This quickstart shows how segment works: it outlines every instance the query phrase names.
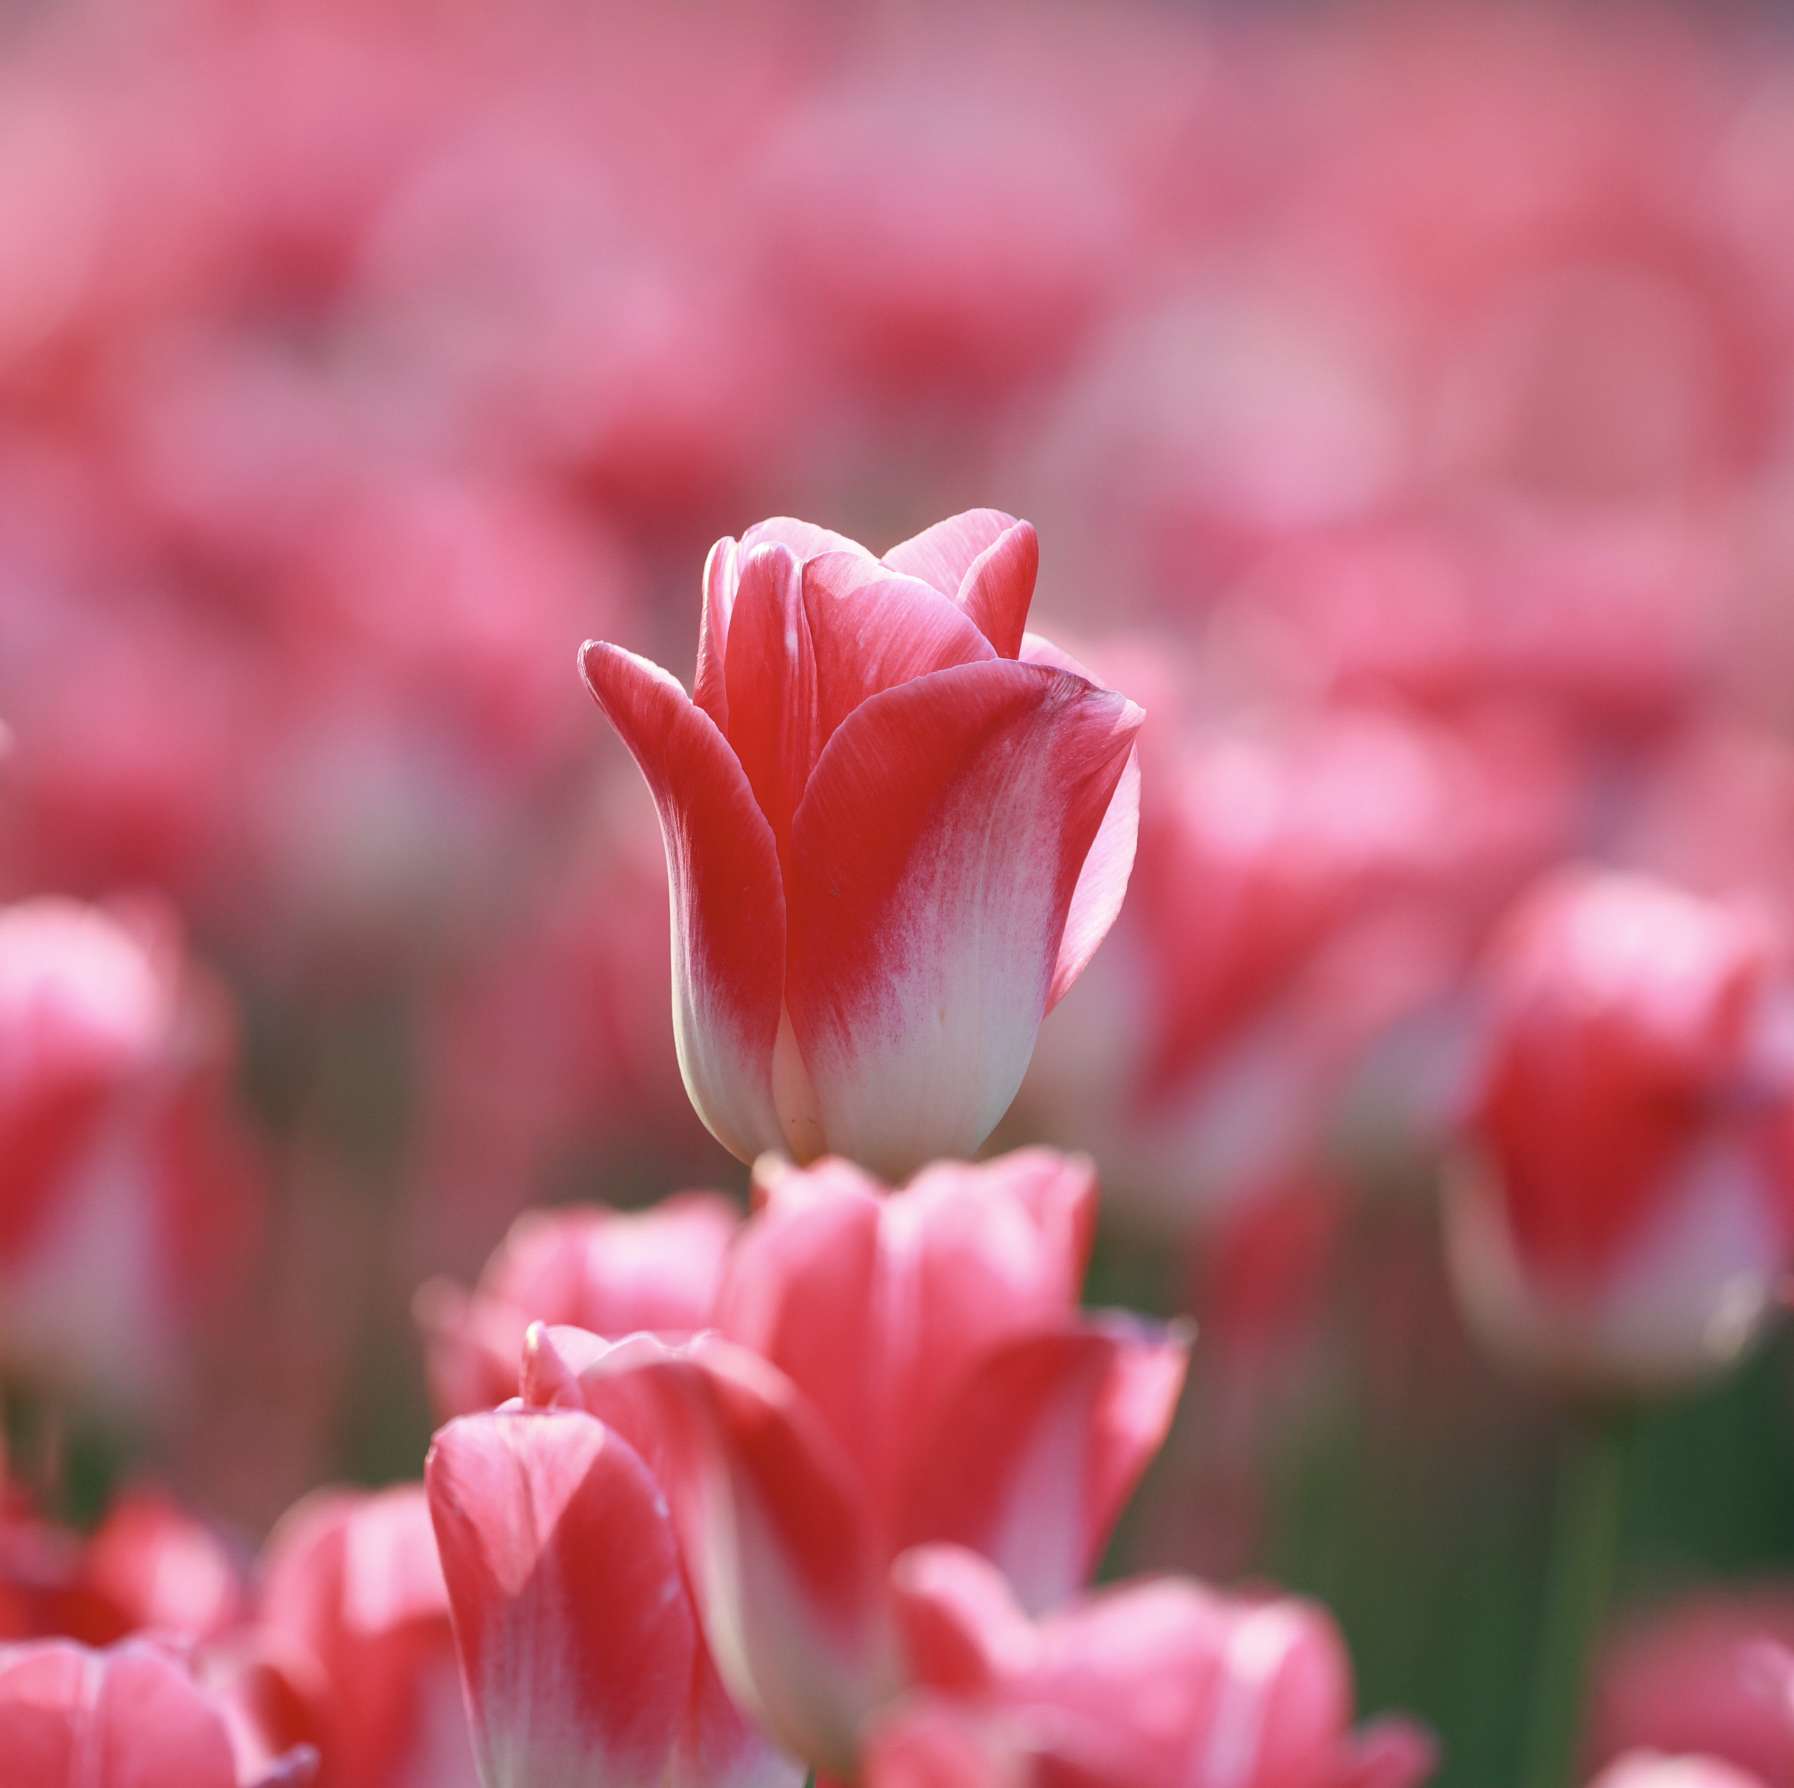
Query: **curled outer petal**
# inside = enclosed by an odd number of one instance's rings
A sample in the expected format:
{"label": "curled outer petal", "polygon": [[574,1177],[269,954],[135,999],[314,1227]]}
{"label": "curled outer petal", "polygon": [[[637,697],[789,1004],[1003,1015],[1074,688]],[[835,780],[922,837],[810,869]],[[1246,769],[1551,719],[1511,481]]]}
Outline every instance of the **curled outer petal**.
{"label": "curled outer petal", "polygon": [[772,1060],[780,1019],[786,909],[774,837],[733,751],[714,722],[665,671],[619,648],[592,641],[582,651],[581,664],[588,686],[641,768],[656,802],[667,856],[672,924],[674,1032],[682,1074],[698,1114],[719,1141],[744,1160],[782,1141],[772,1095]]}

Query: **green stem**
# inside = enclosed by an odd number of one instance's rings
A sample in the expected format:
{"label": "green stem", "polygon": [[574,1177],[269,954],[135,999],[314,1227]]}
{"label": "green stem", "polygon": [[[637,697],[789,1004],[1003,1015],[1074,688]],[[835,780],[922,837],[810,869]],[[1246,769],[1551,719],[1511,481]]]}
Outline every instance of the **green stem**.
{"label": "green stem", "polygon": [[1526,1766],[1520,1778],[1527,1788],[1574,1788],[1578,1741],[1592,1654],[1610,1601],[1618,1550],[1625,1446],[1625,1418],[1613,1413],[1578,1412],[1558,1474],[1543,1624],[1536,1655]]}

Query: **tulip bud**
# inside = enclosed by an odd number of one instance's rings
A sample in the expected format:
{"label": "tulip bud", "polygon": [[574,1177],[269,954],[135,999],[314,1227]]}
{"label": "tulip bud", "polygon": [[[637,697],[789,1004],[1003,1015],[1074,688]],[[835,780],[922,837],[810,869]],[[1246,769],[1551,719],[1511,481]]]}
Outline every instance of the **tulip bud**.
{"label": "tulip bud", "polygon": [[1524,902],[1499,938],[1489,975],[1490,1035],[1471,1122],[1469,1158],[1448,1196],[1451,1265],[1470,1321],[1498,1351],[1582,1393],[1613,1394],[1668,1388],[1725,1367],[1748,1345],[1769,1315],[1794,1234],[1794,1052],[1790,1047],[1790,984],[1770,938],[1744,913],[1642,879],[1579,872],[1551,881]]}
{"label": "tulip bud", "polygon": [[839,534],[780,517],[716,544],[708,561],[694,694],[656,667],[610,644],[588,643],[581,660],[586,682],[641,768],[661,813],[673,916],[674,1039],[692,1103],[717,1139],[743,1160],[775,1148],[806,1161],[834,1152],[896,1178],[935,1157],[972,1154],[999,1120],[1018,1088],[1045,1013],[1075,980],[1117,913],[1131,866],[1138,809],[1132,752],[1142,713],[1024,628],[1039,554],[1032,527],[992,510],[945,520],[879,559]]}

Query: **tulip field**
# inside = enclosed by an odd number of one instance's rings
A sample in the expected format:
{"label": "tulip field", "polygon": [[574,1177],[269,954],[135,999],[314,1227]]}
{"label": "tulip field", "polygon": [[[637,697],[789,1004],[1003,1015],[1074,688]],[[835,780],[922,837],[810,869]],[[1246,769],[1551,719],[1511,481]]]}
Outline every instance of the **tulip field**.
{"label": "tulip field", "polygon": [[0,1788],[1794,1788],[1794,275],[1794,15],[1766,3],[1182,0],[624,6],[609,0],[20,0],[0,33]]}

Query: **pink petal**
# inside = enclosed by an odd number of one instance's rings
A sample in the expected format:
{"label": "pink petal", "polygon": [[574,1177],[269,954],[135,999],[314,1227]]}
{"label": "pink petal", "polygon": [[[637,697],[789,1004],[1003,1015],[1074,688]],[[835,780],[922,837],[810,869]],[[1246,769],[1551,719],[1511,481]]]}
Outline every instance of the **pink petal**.
{"label": "pink petal", "polygon": [[904,1513],[903,1544],[945,1542],[970,1547],[992,1560],[1011,1582],[1024,1606],[1035,1611],[1059,1604],[1085,1582],[1127,1497],[1165,1436],[1183,1383],[1189,1345],[1182,1332],[1111,1321],[1028,1336],[999,1347],[970,1376],[938,1416],[930,1438],[918,1448]]}
{"label": "pink petal", "polygon": [[1030,1666],[1036,1647],[1035,1633],[1003,1573],[979,1554],[953,1545],[928,1545],[903,1553],[891,1570],[891,1593],[909,1679],[928,1688],[965,1696],[993,1688]]}
{"label": "pink petal", "polygon": [[21,1788],[56,1788],[92,1782],[108,1788],[237,1788],[236,1763],[222,1713],[179,1661],[152,1643],[134,1640],[100,1652],[70,1641],[52,1640],[18,1647],[0,1655],[0,1781]]}
{"label": "pink petal", "polygon": [[1019,657],[1037,579],[1039,562],[1038,536],[1031,524],[1019,521],[984,549],[967,569],[955,597],[958,604],[1003,658]]}
{"label": "pink petal", "polygon": [[815,650],[820,749],[849,715],[872,695],[937,670],[992,658],[992,647],[969,617],[954,603],[918,579],[892,575],[861,555],[833,553],[809,561],[803,568],[804,600]]}
{"label": "pink petal", "polygon": [[[1073,985],[1113,924],[1125,899],[1135,857],[1140,813],[1141,775],[1138,746],[1130,752],[1123,773],[1079,874],[1055,966],[1048,1002],[1049,1012]],[[1023,662],[1047,665],[1094,681],[1075,659],[1038,635],[1025,635],[1019,654]]]}
{"label": "pink petal", "polygon": [[608,1422],[614,1409],[627,1421],[651,1420],[660,1446],[660,1478],[669,1496],[712,1655],[731,1694],[791,1750],[819,1764],[845,1771],[852,1763],[857,1732],[870,1706],[886,1693],[892,1666],[881,1616],[878,1565],[848,1470],[826,1429],[777,1368],[745,1350],[714,1340],[655,1354],[637,1340],[587,1359],[577,1381],[586,1406]]}
{"label": "pink petal", "polygon": [[946,596],[957,598],[967,573],[977,559],[1018,523],[1014,517],[995,509],[973,509],[937,522],[882,554],[883,563],[899,573],[921,579]]}
{"label": "pink petal", "polygon": [[441,1552],[483,1780],[491,1788],[521,1788],[587,1779],[659,1783],[681,1738],[693,1685],[698,1641],[671,1525],[659,1489],[636,1452],[582,1412],[529,1412],[461,1417],[437,1434],[425,1472]]}
{"label": "pink petal", "polygon": [[738,542],[727,535],[712,545],[704,567],[700,632],[692,699],[726,735],[728,728],[728,703],[726,683],[726,652],[738,580]]}
{"label": "pink petal", "polygon": [[656,801],[667,855],[673,926],[673,999],[675,1039],[684,1080],[698,1114],[721,1143],[744,1160],[782,1141],[772,1099],[771,1062],[779,1025],[784,964],[785,906],[774,838],[732,750],[710,717],[691,703],[673,677],[618,647],[592,642],[581,651],[587,684],[641,768]]}
{"label": "pink petal", "polygon": [[775,542],[788,548],[801,562],[826,553],[850,552],[872,560],[873,555],[862,545],[837,531],[792,517],[778,516],[754,524],[745,531],[741,540],[741,551],[744,557],[756,547],[769,542]]}
{"label": "pink petal", "polygon": [[846,720],[823,751],[792,826],[787,1004],[830,1148],[894,1179],[934,1157],[972,1154],[1007,1108],[1032,1055],[1078,874],[1121,775],[1140,716],[1123,698],[1061,672],[996,659],[941,671],[874,696]]}

